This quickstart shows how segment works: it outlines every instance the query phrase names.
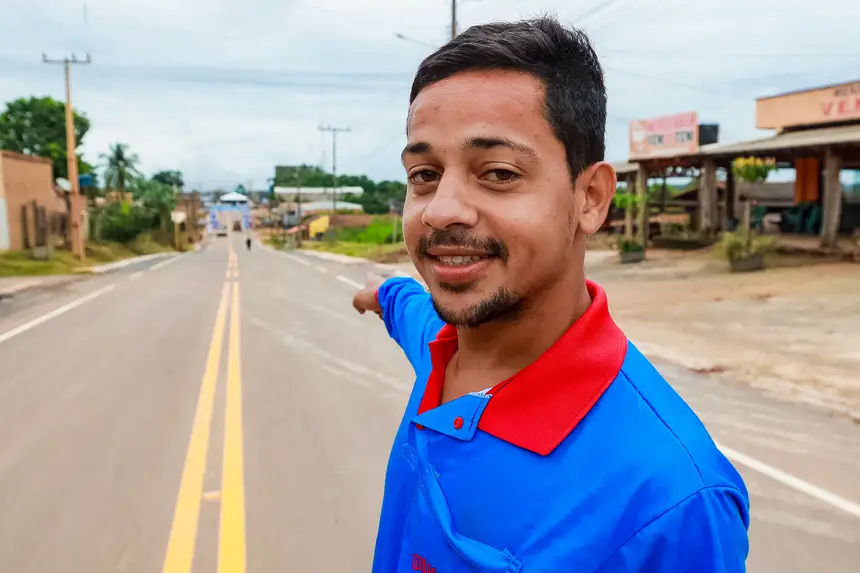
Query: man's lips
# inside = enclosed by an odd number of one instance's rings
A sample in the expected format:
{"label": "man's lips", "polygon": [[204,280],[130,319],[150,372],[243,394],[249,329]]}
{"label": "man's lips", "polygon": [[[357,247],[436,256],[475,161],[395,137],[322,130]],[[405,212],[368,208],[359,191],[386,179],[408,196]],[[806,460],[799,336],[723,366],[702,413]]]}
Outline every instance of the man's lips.
{"label": "man's lips", "polygon": [[452,284],[464,284],[477,281],[484,276],[492,261],[498,257],[481,252],[459,249],[444,249],[431,249],[426,260],[430,262],[433,274],[438,282]]}

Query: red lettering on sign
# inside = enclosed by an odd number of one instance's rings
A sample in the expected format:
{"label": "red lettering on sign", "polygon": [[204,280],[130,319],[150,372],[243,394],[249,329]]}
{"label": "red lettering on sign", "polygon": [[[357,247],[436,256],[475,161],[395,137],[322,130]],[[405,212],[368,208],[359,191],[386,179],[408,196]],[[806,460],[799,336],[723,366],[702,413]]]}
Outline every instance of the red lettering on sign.
{"label": "red lettering on sign", "polygon": [[860,95],[853,98],[848,97],[830,101],[821,105],[822,112],[825,117],[838,116],[854,115],[860,112]]}

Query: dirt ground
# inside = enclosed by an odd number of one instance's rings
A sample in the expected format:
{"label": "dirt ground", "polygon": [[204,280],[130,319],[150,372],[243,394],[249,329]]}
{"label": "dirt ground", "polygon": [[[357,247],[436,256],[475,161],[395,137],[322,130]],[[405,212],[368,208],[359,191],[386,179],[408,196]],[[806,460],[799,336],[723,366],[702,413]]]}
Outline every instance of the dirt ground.
{"label": "dirt ground", "polygon": [[611,312],[633,342],[646,354],[672,361],[696,371],[723,377],[727,383],[746,383],[782,399],[813,404],[860,420],[860,264],[826,263],[773,269],[763,272],[739,275],[727,273],[726,264],[709,253],[673,253],[650,251],[651,260],[643,264],[621,267],[614,256],[595,257],[587,264],[589,277],[604,285],[609,296]]}
{"label": "dirt ground", "polygon": [[[747,384],[781,399],[812,404],[860,422],[860,264],[816,262],[785,257],[769,262],[781,267],[751,274],[729,274],[726,262],[708,251],[687,252],[650,250],[645,264],[619,266],[616,252],[597,248],[586,253],[587,275],[607,289],[612,314],[634,344],[651,357],[672,361],[692,370],[720,377],[727,384]],[[415,275],[411,263],[400,263],[397,269]]]}

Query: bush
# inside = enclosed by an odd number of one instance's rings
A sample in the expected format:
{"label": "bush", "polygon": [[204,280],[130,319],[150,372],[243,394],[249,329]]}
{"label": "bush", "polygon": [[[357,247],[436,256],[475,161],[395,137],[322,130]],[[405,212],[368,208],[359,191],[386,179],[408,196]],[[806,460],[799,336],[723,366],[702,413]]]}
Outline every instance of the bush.
{"label": "bush", "polygon": [[149,210],[124,203],[112,203],[100,210],[93,212],[93,235],[95,240],[111,241],[119,243],[125,243],[132,242],[142,233],[157,227],[158,223],[157,217]]}
{"label": "bush", "polygon": [[764,255],[775,250],[777,243],[777,238],[768,236],[761,236],[754,234],[750,237],[744,232],[726,232],[722,235],[718,251],[730,260],[738,260],[757,255]]}
{"label": "bush", "polygon": [[637,241],[624,238],[620,238],[617,244],[619,252],[623,253],[632,252],[641,252],[645,251],[645,247]]}

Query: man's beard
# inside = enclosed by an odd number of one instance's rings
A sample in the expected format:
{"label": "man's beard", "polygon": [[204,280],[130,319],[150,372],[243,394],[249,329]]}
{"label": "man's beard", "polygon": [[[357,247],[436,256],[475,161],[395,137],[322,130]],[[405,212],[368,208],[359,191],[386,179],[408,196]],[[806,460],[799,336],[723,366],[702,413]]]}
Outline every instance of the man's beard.
{"label": "man's beard", "polygon": [[434,296],[431,301],[437,313],[444,322],[456,327],[475,328],[493,321],[515,321],[520,317],[525,309],[524,298],[501,286],[495,293],[475,305],[460,311],[452,311],[442,306]]}

